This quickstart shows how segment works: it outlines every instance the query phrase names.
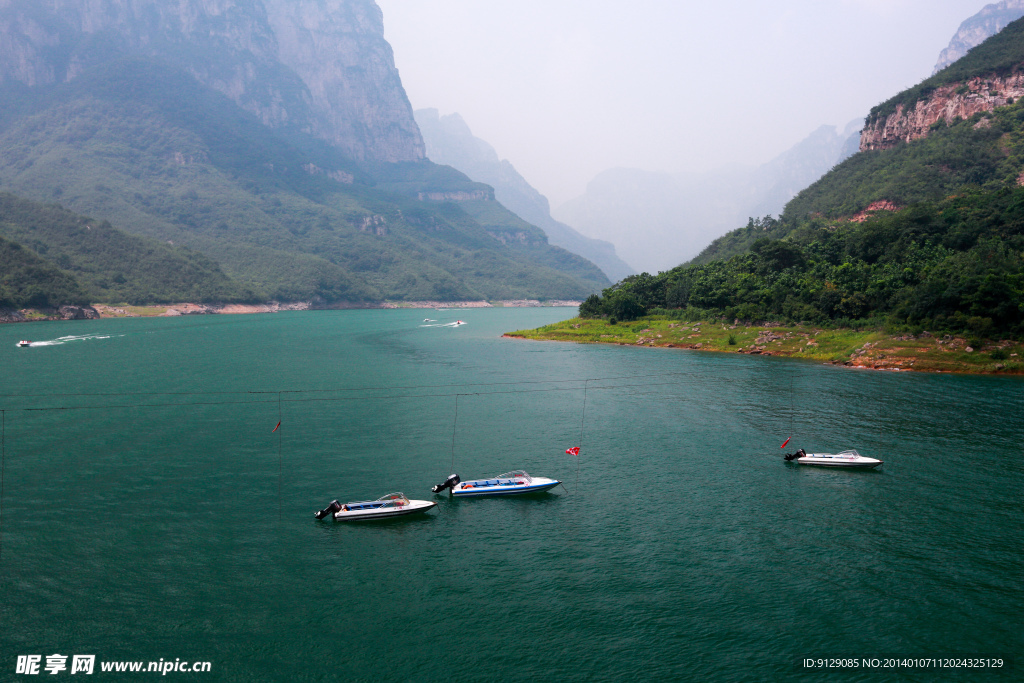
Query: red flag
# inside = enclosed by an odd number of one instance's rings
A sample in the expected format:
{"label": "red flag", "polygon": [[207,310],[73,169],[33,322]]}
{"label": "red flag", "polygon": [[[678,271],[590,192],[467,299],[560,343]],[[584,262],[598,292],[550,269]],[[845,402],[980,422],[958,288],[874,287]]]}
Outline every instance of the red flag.
{"label": "red flag", "polygon": [[277,431],[281,424],[280,420],[272,431],[272,433],[273,433]]}
{"label": "red flag", "polygon": [[785,442],[780,446],[780,449],[785,447],[788,444],[792,437],[788,438],[787,438]]}
{"label": "red flag", "polygon": [[576,446],[578,447],[572,447],[566,450],[566,453],[571,455],[578,456],[579,455],[580,447]]}

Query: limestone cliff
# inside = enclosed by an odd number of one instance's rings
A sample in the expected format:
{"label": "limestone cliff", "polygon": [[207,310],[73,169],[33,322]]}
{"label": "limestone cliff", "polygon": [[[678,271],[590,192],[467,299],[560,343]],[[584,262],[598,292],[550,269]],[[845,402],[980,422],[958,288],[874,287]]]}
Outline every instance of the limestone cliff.
{"label": "limestone cliff", "polygon": [[217,89],[272,128],[292,127],[332,143],[354,159],[393,162],[425,159],[423,142],[396,69],[391,48],[383,37],[383,15],[374,0],[0,0],[0,83],[16,82],[32,87],[71,81],[86,69],[126,56],[156,58],[186,70],[204,85]]}
{"label": "limestone cliff", "polygon": [[927,136],[933,125],[940,123],[948,125],[957,118],[967,118],[979,112],[990,111],[996,107],[1008,105],[1024,95],[1024,73],[1017,72],[1004,77],[996,76],[971,78],[965,83],[953,83],[937,87],[928,97],[919,100],[910,107],[898,103],[895,112],[868,122],[861,134],[860,151],[888,149],[901,142],[907,142]]}

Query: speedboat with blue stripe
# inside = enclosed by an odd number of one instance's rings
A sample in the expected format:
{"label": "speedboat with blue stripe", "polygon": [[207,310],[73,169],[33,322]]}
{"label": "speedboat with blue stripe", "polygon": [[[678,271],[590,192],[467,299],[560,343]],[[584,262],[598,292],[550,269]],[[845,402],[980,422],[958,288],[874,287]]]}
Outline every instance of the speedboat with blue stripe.
{"label": "speedboat with blue stripe", "polygon": [[504,473],[492,478],[475,480],[461,481],[457,475],[450,476],[444,484],[432,488],[436,493],[450,487],[452,495],[459,497],[475,497],[512,495],[545,492],[557,486],[562,482],[553,479],[541,477],[533,477],[523,470],[517,470]]}
{"label": "speedboat with blue stripe", "polygon": [[389,518],[414,514],[424,513],[436,506],[436,502],[421,500],[410,500],[403,493],[394,492],[372,501],[358,501],[342,504],[335,500],[326,508],[315,513],[315,517],[319,520],[332,514],[335,521],[354,521]]}

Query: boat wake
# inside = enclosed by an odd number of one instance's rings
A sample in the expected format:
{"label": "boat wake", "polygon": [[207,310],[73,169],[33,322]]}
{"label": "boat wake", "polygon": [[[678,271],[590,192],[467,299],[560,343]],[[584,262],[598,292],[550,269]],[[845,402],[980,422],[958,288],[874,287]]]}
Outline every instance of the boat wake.
{"label": "boat wake", "polygon": [[51,340],[33,341],[29,343],[29,347],[39,347],[61,345],[68,343],[79,341],[85,341],[103,339],[107,339],[115,337],[122,337],[126,335],[122,334],[91,334],[89,335],[70,335]]}
{"label": "boat wake", "polygon": [[460,328],[466,324],[462,321],[457,321],[454,323],[438,323],[435,325],[421,325],[420,328]]}

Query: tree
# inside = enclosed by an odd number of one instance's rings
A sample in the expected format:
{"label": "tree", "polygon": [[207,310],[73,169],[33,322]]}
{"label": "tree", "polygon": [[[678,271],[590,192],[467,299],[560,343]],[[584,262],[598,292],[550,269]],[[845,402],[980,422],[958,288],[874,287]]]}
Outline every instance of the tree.
{"label": "tree", "polygon": [[600,297],[596,294],[592,294],[579,306],[579,318],[597,318],[602,317],[604,313],[602,303]]}

